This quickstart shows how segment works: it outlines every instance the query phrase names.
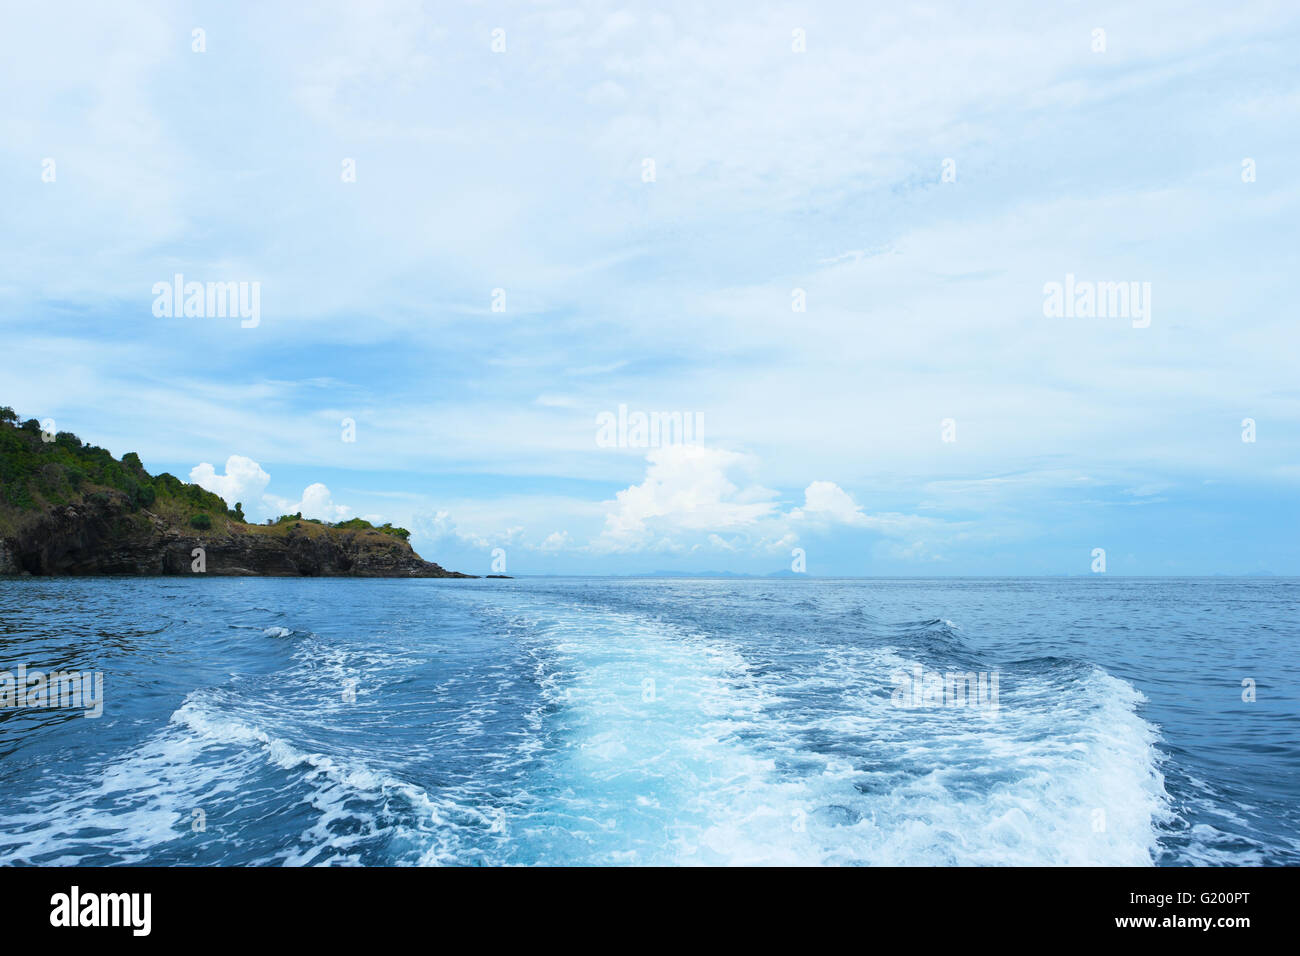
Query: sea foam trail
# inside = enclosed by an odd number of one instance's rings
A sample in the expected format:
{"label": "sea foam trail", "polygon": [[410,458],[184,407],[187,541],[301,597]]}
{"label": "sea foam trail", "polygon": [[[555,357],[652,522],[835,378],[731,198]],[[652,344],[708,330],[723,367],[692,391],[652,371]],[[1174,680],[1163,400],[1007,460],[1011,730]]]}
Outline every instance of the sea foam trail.
{"label": "sea foam trail", "polygon": [[[85,777],[55,782],[7,810],[0,838],[0,864],[35,863],[50,865],[207,861],[222,864],[275,865],[449,863],[463,859],[462,835],[486,832],[495,821],[474,806],[421,787],[380,762],[364,747],[350,747],[344,719],[357,711],[339,691],[360,674],[362,700],[417,660],[392,652],[331,646],[309,635],[294,655],[295,665],[269,679],[261,677],[189,692],[166,724],[126,752],[114,755]],[[336,739],[330,753],[311,745],[316,738]],[[283,638],[289,629],[266,628],[266,637]],[[268,831],[266,820],[275,820],[279,832]]]}
{"label": "sea foam trail", "polygon": [[[1156,731],[1135,713],[1141,697],[1131,686],[1087,665],[1075,665],[1077,672],[1064,681],[1059,673],[1015,673],[1015,668],[1003,669],[998,710],[971,708],[900,709],[881,691],[849,696],[842,706],[786,719],[777,745],[795,755],[806,740],[828,757],[819,774],[809,774],[810,829],[825,849],[825,862],[901,865],[1150,865],[1157,846],[1156,822],[1168,815],[1167,800],[1157,766]],[[916,662],[884,650],[875,661],[878,675],[911,671]]]}
{"label": "sea foam trail", "polygon": [[937,616],[891,625],[864,613],[813,622],[818,634],[791,633],[786,619],[724,633],[556,595],[439,591],[438,618],[463,622],[454,632],[418,627],[406,641],[332,641],[307,631],[256,634],[285,665],[273,674],[247,674],[189,692],[163,723],[142,739],[71,776],[53,775],[7,802],[0,832],[0,863],[433,864],[1147,864],[1157,849],[1157,823],[1169,817],[1153,727],[1140,717],[1141,694],[1096,666],[1055,657],[1002,664],[998,708],[898,708],[892,695],[897,675],[925,670],[987,669],[960,630]]}
{"label": "sea foam trail", "polygon": [[787,839],[798,781],[783,782],[771,756],[754,750],[737,736],[737,728],[757,720],[765,702],[763,689],[752,681],[747,664],[728,643],[698,640],[626,614],[570,609],[560,616],[523,614],[515,618],[515,633],[538,661],[538,678],[551,705],[544,728],[548,756],[525,784],[529,799],[510,820],[516,855],[531,862],[615,864],[793,864],[817,862],[816,848]]}
{"label": "sea foam trail", "polygon": [[1154,823],[1168,813],[1155,745],[1158,734],[1135,712],[1142,698],[1131,686],[1094,667],[1066,661],[1027,662],[1004,670],[1000,705],[995,713],[971,708],[899,709],[890,697],[896,675],[922,663],[894,644],[918,643],[931,667],[936,654],[962,650],[951,626],[939,620],[884,630],[877,644],[842,645],[788,666],[752,666],[735,643],[627,614],[575,605],[556,615],[554,607],[523,608],[521,638],[546,665],[541,676],[556,707],[547,721],[551,756],[528,785],[534,799],[516,824],[528,858],[549,862],[754,864],[1150,864],[1158,842]]}

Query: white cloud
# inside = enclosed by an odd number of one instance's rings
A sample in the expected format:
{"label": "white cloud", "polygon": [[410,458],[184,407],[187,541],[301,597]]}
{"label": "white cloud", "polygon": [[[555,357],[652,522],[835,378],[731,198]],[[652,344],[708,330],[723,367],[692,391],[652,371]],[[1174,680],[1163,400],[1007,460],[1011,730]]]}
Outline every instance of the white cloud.
{"label": "white cloud", "polygon": [[741,488],[729,476],[736,472],[753,468],[756,463],[753,458],[736,452],[697,445],[674,445],[652,450],[647,456],[648,466],[644,481],[617,493],[606,516],[604,531],[592,545],[598,550],[636,550],[650,545],[656,535],[681,531],[705,531],[746,527],[775,512],[774,493],[755,484]]}
{"label": "white cloud", "polygon": [[301,512],[305,518],[333,521],[346,519],[352,511],[349,507],[335,503],[328,487],[322,483],[314,483],[306,487],[298,501],[265,493],[271,477],[256,460],[240,455],[231,455],[226,461],[225,474],[218,474],[212,464],[204,462],[191,469],[190,480],[204,488],[222,496],[230,506],[241,501],[250,514],[270,512],[277,514],[292,514]]}
{"label": "white cloud", "polygon": [[818,518],[846,524],[861,524],[866,522],[867,517],[850,495],[834,482],[824,481],[814,481],[805,490],[805,501],[804,506],[791,512],[791,518],[800,519],[808,515]]}
{"label": "white cloud", "polygon": [[288,499],[268,494],[262,499],[266,505],[284,514],[293,514],[301,512],[304,518],[313,518],[326,521],[337,521],[346,519],[351,513],[352,508],[334,503],[329,489],[325,484],[317,482],[304,489],[301,499],[295,502]]}
{"label": "white cloud", "polygon": [[447,510],[439,510],[431,515],[419,515],[412,523],[412,531],[414,536],[434,541],[439,541],[455,533],[455,524]]}
{"label": "white cloud", "polygon": [[706,550],[734,553],[782,553],[800,542],[800,530],[821,535],[839,528],[866,530],[896,542],[889,547],[904,557],[930,556],[930,548],[963,533],[963,525],[928,517],[894,512],[868,513],[838,483],[816,479],[805,488],[803,505],[784,513],[778,508],[775,493],[757,484],[740,485],[735,473],[757,468],[756,458],[732,451],[701,446],[672,446],[650,452],[644,481],[619,492],[606,515],[604,530],[589,545],[591,552],[693,552]]}
{"label": "white cloud", "polygon": [[190,481],[221,496],[231,508],[237,502],[251,504],[259,500],[270,481],[270,477],[255,460],[239,455],[231,455],[226,461],[224,474],[218,474],[212,464],[203,462],[190,470]]}
{"label": "white cloud", "polygon": [[833,481],[813,481],[806,489],[804,506],[791,510],[789,517],[794,521],[819,525],[824,527],[838,525],[866,529],[891,538],[907,539],[911,544],[894,548],[900,557],[916,558],[925,553],[929,557],[926,542],[921,536],[942,536],[945,540],[961,532],[961,526],[935,518],[892,512],[869,514],[858,505],[851,495]]}
{"label": "white cloud", "polygon": [[412,532],[417,539],[431,543],[450,543],[477,549],[523,546],[524,528],[520,526],[507,527],[497,531],[480,532],[460,529],[448,509],[440,509],[431,514],[417,515],[412,522]]}
{"label": "white cloud", "polygon": [[314,483],[305,489],[297,510],[301,510],[305,517],[315,518],[332,521],[346,519],[351,511],[350,507],[333,503],[331,492],[324,483]]}
{"label": "white cloud", "polygon": [[708,543],[716,549],[723,551],[735,552],[741,549],[735,541],[729,541],[716,534],[711,533],[708,537]]}
{"label": "white cloud", "polygon": [[567,531],[556,531],[548,535],[541,543],[537,549],[543,552],[556,552],[567,549],[571,546],[569,535]]}

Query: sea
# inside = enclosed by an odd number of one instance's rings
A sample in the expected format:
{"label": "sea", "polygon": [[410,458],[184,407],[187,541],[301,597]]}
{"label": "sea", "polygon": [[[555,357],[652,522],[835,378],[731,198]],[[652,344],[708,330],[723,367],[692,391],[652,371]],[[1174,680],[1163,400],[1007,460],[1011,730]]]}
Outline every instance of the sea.
{"label": "sea", "polygon": [[[1124,578],[1099,575],[1085,578],[852,579],[528,578],[501,580],[210,578],[0,579],[0,864],[15,865],[1034,865],[1300,865],[1300,578]],[[51,672],[79,675],[57,689]]]}

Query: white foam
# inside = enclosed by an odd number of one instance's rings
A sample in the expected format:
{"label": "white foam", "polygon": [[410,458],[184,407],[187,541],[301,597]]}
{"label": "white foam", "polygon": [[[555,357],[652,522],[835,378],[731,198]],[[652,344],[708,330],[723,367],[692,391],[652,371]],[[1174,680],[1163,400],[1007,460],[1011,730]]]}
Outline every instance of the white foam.
{"label": "white foam", "polygon": [[[739,644],[626,613],[567,606],[520,594],[502,615],[539,695],[519,727],[490,749],[473,779],[432,789],[408,780],[402,759],[365,751],[364,739],[338,735],[343,682],[355,678],[360,699],[423,662],[401,652],[336,646],[311,638],[293,646],[294,665],[276,677],[310,693],[285,698],[241,695],[237,687],[192,692],[158,732],[70,791],[56,781],[6,814],[0,863],[85,860],[87,845],[110,846],[114,862],[146,862],[190,833],[191,810],[206,807],[216,848],[256,863],[359,863],[379,844],[393,863],[524,862],[634,864],[1149,864],[1157,850],[1157,825],[1170,815],[1157,760],[1157,731],[1140,717],[1141,694],[1098,668],[1041,662],[1003,670],[997,714],[961,708],[904,710],[892,704],[893,675],[919,664],[904,649],[849,643],[820,647],[817,656],[755,669]],[[439,729],[438,748],[480,736],[501,706],[493,696],[466,707]],[[303,820],[300,832],[258,844],[236,826],[288,806]],[[502,670],[499,699],[513,699],[518,670]]]}
{"label": "white foam", "polygon": [[[1002,673],[1002,702],[996,714],[975,709],[902,710],[890,701],[894,674],[917,663],[886,647],[828,648],[817,665],[796,676],[774,671],[757,678],[735,645],[629,615],[574,608],[555,619],[553,609],[538,607],[530,624],[539,659],[548,661],[542,687],[559,709],[550,719],[558,752],[549,758],[545,778],[528,782],[548,797],[529,819],[532,855],[548,863],[567,853],[594,863],[1150,865],[1157,849],[1157,822],[1168,817],[1168,802],[1157,766],[1156,731],[1136,713],[1142,698],[1130,685],[1094,668],[1064,678],[1052,672]],[[643,700],[643,680],[654,679],[654,700]]]}

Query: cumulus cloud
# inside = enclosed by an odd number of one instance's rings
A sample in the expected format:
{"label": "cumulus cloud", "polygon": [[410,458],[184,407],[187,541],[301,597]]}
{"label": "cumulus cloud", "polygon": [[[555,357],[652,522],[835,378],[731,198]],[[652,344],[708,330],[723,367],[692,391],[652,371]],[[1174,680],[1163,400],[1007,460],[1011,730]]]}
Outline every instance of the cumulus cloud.
{"label": "cumulus cloud", "polygon": [[222,497],[230,507],[237,502],[253,503],[260,499],[269,483],[270,477],[255,460],[239,455],[230,455],[225,464],[225,474],[218,474],[212,464],[204,462],[190,469],[190,481]]}
{"label": "cumulus cloud", "polygon": [[700,532],[744,528],[776,513],[775,493],[754,483],[742,487],[732,480],[736,473],[752,469],[755,463],[751,457],[732,451],[697,445],[674,445],[652,450],[647,456],[648,465],[644,481],[617,493],[606,516],[604,529],[593,545],[597,550],[635,550],[647,547],[663,547],[674,532],[689,531]]}
{"label": "cumulus cloud", "polygon": [[672,446],[648,454],[645,480],[618,493],[608,507],[603,530],[586,549],[596,553],[625,552],[749,554],[789,553],[805,533],[822,538],[837,531],[854,530],[877,535],[893,557],[914,560],[936,560],[933,548],[963,533],[961,526],[930,517],[893,512],[869,513],[846,490],[833,481],[816,480],[805,486],[802,504],[785,511],[778,507],[775,493],[740,476],[758,465],[754,457],[727,450],[698,446]]}
{"label": "cumulus cloud", "polygon": [[417,516],[412,523],[412,531],[414,535],[432,540],[440,540],[455,533],[455,523],[452,519],[449,510],[439,510],[431,515],[426,514]]}
{"label": "cumulus cloud", "polygon": [[299,510],[303,512],[305,517],[319,518],[325,520],[337,520],[346,519],[352,510],[347,506],[333,502],[331,493],[327,486],[322,483],[313,483],[304,490]]}
{"label": "cumulus cloud", "polygon": [[231,455],[225,463],[225,474],[219,474],[211,463],[203,462],[190,470],[190,481],[221,496],[232,506],[237,502],[242,502],[250,513],[294,514],[301,512],[304,517],[328,521],[345,520],[351,513],[351,508],[334,502],[329,488],[323,483],[314,483],[306,487],[298,501],[266,493],[271,477],[256,460],[240,455]]}
{"label": "cumulus cloud", "polygon": [[567,531],[556,531],[548,535],[541,543],[537,549],[543,552],[556,552],[567,549],[571,546],[570,538]]}
{"label": "cumulus cloud", "polygon": [[304,518],[312,518],[332,522],[346,519],[351,513],[352,508],[334,502],[330,490],[325,484],[317,482],[305,488],[301,497],[297,502],[292,502],[288,499],[272,496],[265,496],[265,500],[284,513],[291,514],[301,512]]}
{"label": "cumulus cloud", "polygon": [[838,484],[828,481],[813,481],[805,490],[805,501],[803,507],[794,509],[791,513],[791,517],[797,520],[807,517],[846,524],[867,524],[867,517],[849,493],[843,490]]}
{"label": "cumulus cloud", "polygon": [[496,532],[482,532],[460,529],[449,510],[441,509],[431,514],[417,515],[412,523],[413,536],[434,543],[441,542],[479,549],[487,549],[498,547],[524,546],[524,527],[512,526]]}
{"label": "cumulus cloud", "polygon": [[827,526],[838,525],[868,529],[889,537],[909,537],[924,533],[932,534],[945,530],[956,530],[956,526],[938,519],[916,515],[891,512],[871,514],[865,512],[849,493],[834,482],[818,480],[813,482],[805,489],[803,506],[792,510],[788,516],[794,521]]}

